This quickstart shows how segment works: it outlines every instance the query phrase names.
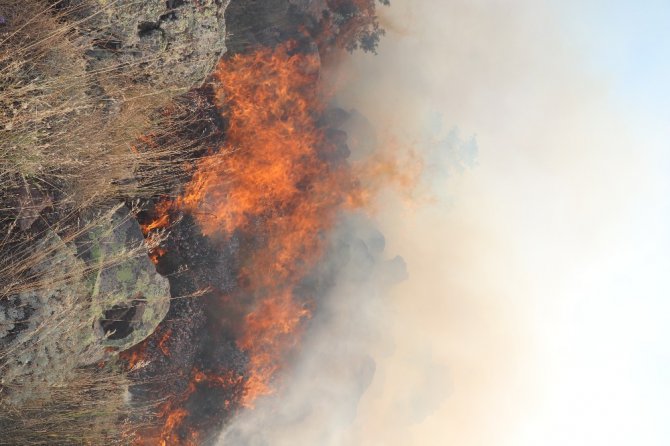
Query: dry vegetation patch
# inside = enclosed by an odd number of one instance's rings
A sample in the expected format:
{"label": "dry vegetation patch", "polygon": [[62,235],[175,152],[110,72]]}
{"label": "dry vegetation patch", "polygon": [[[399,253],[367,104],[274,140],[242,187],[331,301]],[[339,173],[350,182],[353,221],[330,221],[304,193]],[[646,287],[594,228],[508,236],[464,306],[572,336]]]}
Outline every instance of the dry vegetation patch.
{"label": "dry vegetation patch", "polygon": [[0,14],[4,19],[0,35],[0,444],[32,445],[128,444],[137,426],[145,421],[145,408],[134,408],[132,415],[123,393],[129,384],[124,369],[101,341],[85,338],[95,324],[95,280],[102,272],[146,254],[154,240],[118,249],[103,262],[91,262],[91,252],[96,248],[80,241],[94,231],[108,231],[113,214],[122,205],[173,191],[196,158],[210,149],[214,116],[205,94],[194,92],[176,98],[188,90],[183,84],[170,89],[170,79],[160,79],[167,59],[160,54],[112,58],[101,64],[99,51],[134,51],[130,48],[110,46],[114,32],[98,19],[120,3],[115,1],[0,0]]}

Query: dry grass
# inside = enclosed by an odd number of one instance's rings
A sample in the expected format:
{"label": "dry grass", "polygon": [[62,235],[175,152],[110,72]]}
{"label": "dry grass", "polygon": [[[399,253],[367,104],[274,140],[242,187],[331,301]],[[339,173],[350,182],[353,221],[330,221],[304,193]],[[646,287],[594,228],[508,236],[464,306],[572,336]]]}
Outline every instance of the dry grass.
{"label": "dry grass", "polygon": [[30,400],[18,407],[5,407],[0,417],[0,445],[125,445],[131,443],[134,433],[139,426],[136,413],[130,413],[130,407],[125,403],[123,390],[129,383],[123,374],[111,364],[102,369],[89,367],[78,369],[76,375],[65,385],[52,388],[47,399],[38,398]]}
{"label": "dry grass", "polygon": [[113,197],[144,196],[155,192],[155,188],[142,189],[144,185],[159,183],[165,178],[162,170],[155,167],[158,161],[163,165],[181,161],[185,157],[182,146],[153,146],[150,153],[138,151],[137,136],[150,133],[152,129],[170,127],[176,118],[183,128],[189,112],[173,105],[174,114],[157,117],[155,110],[165,108],[180,90],[159,89],[137,81],[146,70],[152,70],[151,60],[147,58],[132,66],[126,65],[111,66],[95,71],[87,70],[86,53],[97,36],[89,31],[85,36],[75,32],[86,23],[70,23],[43,2],[34,0],[4,0],[1,5],[8,24],[0,35],[0,188],[5,190],[22,185],[23,180],[62,188],[62,196],[80,205],[91,205]]}
{"label": "dry grass", "polygon": [[[128,382],[122,368],[110,362],[100,366],[72,367],[72,373],[46,382],[40,391],[26,387],[25,398],[9,401],[4,395],[22,393],[22,381],[38,364],[25,364],[24,369],[5,374],[11,358],[21,357],[21,349],[39,349],[64,332],[78,333],[91,322],[85,318],[89,296],[79,283],[95,272],[72,251],[73,242],[86,231],[109,222],[109,214],[95,209],[110,209],[121,200],[145,198],[171,190],[196,157],[206,150],[209,136],[202,98],[195,93],[173,102],[176,91],[158,90],[134,81],[152,64],[110,67],[96,72],[87,69],[86,52],[96,35],[77,32],[86,22],[73,22],[46,0],[0,0],[0,11],[8,24],[0,28],[0,302],[20,293],[60,293],[61,306],[19,345],[0,351],[0,445],[28,445],[129,444],[142,416],[130,415],[122,396]],[[40,218],[31,230],[25,230],[35,218],[26,218],[26,199],[33,191],[43,198],[43,204],[31,202]],[[131,257],[146,254],[146,244],[129,249],[96,268],[106,268]],[[89,349],[74,349],[73,364],[91,364],[78,355],[91,355]],[[184,135],[185,128],[204,129]]]}

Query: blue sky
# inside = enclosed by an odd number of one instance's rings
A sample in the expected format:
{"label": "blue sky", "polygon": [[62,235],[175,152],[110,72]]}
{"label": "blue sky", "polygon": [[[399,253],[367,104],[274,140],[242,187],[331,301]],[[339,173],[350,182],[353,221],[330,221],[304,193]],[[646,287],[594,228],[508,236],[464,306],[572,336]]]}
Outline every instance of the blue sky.
{"label": "blue sky", "polygon": [[586,59],[584,64],[609,83],[613,94],[625,107],[630,107],[631,118],[642,118],[648,122],[636,121],[637,126],[656,125],[670,116],[670,2],[660,0],[623,1],[590,0],[574,2],[557,2],[557,10],[563,15],[562,20],[568,42],[579,47]]}

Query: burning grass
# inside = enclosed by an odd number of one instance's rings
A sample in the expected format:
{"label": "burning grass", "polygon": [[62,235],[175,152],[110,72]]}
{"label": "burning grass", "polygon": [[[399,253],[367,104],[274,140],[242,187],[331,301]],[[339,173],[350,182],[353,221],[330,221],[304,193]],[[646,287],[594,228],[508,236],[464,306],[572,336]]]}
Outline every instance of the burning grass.
{"label": "burning grass", "polygon": [[308,304],[294,298],[295,288],[322,255],[325,233],[331,226],[338,210],[354,197],[356,186],[344,160],[326,160],[323,155],[329,152],[329,143],[317,121],[324,107],[318,82],[319,70],[319,55],[300,53],[289,43],[274,50],[263,49],[248,55],[238,55],[221,64],[215,74],[220,84],[230,122],[225,152],[230,152],[223,160],[212,165],[206,159],[199,167],[179,204],[195,212],[205,234],[231,234],[236,231],[255,231],[261,223],[264,240],[248,258],[240,273],[242,286],[236,299],[253,296],[256,306],[247,316],[238,344],[249,356],[249,374],[242,404],[250,408],[257,397],[273,392],[271,382],[286,353],[296,342],[302,321],[309,316]]}

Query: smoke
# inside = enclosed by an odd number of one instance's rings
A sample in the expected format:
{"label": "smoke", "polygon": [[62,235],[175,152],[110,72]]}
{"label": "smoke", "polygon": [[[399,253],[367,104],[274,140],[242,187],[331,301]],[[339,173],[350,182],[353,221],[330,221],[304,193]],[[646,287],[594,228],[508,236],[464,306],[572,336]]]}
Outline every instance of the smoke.
{"label": "smoke", "polygon": [[259,401],[254,410],[242,414],[222,434],[219,444],[260,445],[284,445],[305,444],[336,445],[345,444],[344,435],[355,419],[359,399],[372,382],[376,369],[375,361],[370,355],[371,344],[389,352],[394,348],[383,327],[387,309],[385,304],[390,286],[406,278],[406,265],[401,257],[390,257],[384,251],[385,239],[363,215],[346,216],[331,237],[329,254],[307,282],[322,288],[332,284],[330,291],[322,297],[305,333],[297,356],[284,374],[282,388],[277,394]]}
{"label": "smoke", "polygon": [[[390,289],[409,279],[406,262],[393,251],[387,250],[385,238],[377,228],[378,224],[374,214],[344,213],[331,235],[327,253],[302,286],[320,296],[299,347],[278,376],[278,392],[258,399],[251,410],[242,411],[222,432],[218,444],[261,446],[268,445],[327,445],[360,444],[354,429],[360,401],[374,381],[383,381],[385,370],[377,370],[377,361],[394,355],[396,351],[390,301]],[[408,210],[419,202],[442,202],[448,199],[444,190],[448,179],[458,177],[476,165],[478,146],[475,135],[464,136],[458,128],[447,124],[442,113],[432,110],[428,125],[418,125],[415,119],[408,119],[399,132],[386,132],[377,109],[357,110],[368,106],[364,101],[348,99],[347,92],[334,98],[333,108],[326,118],[331,126],[346,132],[349,160],[360,173],[365,190],[374,191],[378,197],[372,205],[373,210],[397,204],[393,201],[401,199],[400,207]],[[391,402],[394,424],[400,426],[421,423],[438,409],[453,390],[449,367],[436,357],[429,342],[409,352],[404,385]],[[323,76],[337,84],[356,68],[341,64]],[[362,75],[364,85],[375,80]],[[374,124],[367,115],[377,118]]]}
{"label": "smoke", "polygon": [[[378,370],[376,361],[394,356],[397,352],[392,321],[391,289],[409,278],[405,260],[386,248],[386,239],[377,228],[376,216],[350,213],[341,216],[340,222],[330,236],[329,250],[303,286],[317,291],[320,296],[299,348],[278,377],[279,392],[256,400],[254,409],[241,412],[221,433],[218,444],[259,446],[272,445],[327,445],[362,444],[355,427],[360,400],[375,382],[384,381],[386,370]],[[375,211],[397,205],[408,211],[418,203],[447,202],[446,184],[477,165],[478,144],[475,135],[464,136],[456,126],[448,124],[442,112],[436,109],[428,110],[426,123],[420,122],[420,116],[409,117],[393,132],[386,131],[395,114],[379,110],[406,93],[401,93],[371,107],[368,84],[375,82],[374,75],[357,73],[355,83],[349,77],[358,67],[345,63],[324,74],[324,78],[344,88],[344,92],[335,98],[333,111],[342,116],[328,116],[329,124],[345,132],[351,153],[349,159],[360,172],[366,190],[373,190],[378,196],[372,207]],[[397,427],[421,423],[435,412],[454,390],[450,369],[434,352],[430,342],[423,343],[410,352],[405,352],[404,383],[389,403],[393,413],[390,422]],[[405,114],[416,112],[407,100]],[[389,62],[376,59],[373,64]],[[386,27],[396,28],[390,21]]]}
{"label": "smoke", "polygon": [[524,439],[535,438],[523,421],[534,423],[544,407],[552,359],[543,353],[536,319],[551,321],[558,302],[566,298],[567,284],[623,231],[618,219],[627,203],[635,166],[625,131],[611,132],[620,125],[619,117],[607,108],[606,89],[580,67],[580,53],[555,24],[552,6],[528,0],[395,1],[380,19],[387,30],[376,57],[357,53],[330,75],[341,89],[336,102],[354,117],[345,125],[354,162],[372,154],[421,161],[409,202],[394,192],[381,194],[372,216],[346,216],[332,238],[329,255],[315,275],[335,283],[323,298],[288,369],[283,371],[279,393],[259,401],[255,410],[243,412],[223,430],[218,444],[247,445],[444,445],[524,445]]}
{"label": "smoke", "polygon": [[[346,445],[513,445],[545,443],[548,431],[557,434],[557,419],[580,425],[571,413],[582,392],[597,396],[593,389],[602,388],[595,376],[576,372],[590,362],[566,362],[566,353],[582,342],[570,333],[574,326],[570,316],[583,305],[578,299],[609,295],[609,286],[627,234],[627,215],[640,168],[624,120],[608,99],[607,85],[585,69],[579,46],[557,24],[557,12],[551,3],[527,1],[395,1],[384,20],[390,30],[376,58],[354,57],[346,72],[347,86],[338,99],[357,108],[377,131],[380,142],[388,132],[424,157],[423,177],[437,201],[408,209],[401,200],[385,195],[375,218],[387,241],[387,250],[403,255],[411,277],[389,291],[385,336],[394,340],[395,350],[387,356],[370,349],[377,362],[376,377],[361,400]],[[411,401],[421,390],[420,382],[429,382],[440,399],[413,411]],[[591,408],[582,412],[585,420],[599,412]]]}

